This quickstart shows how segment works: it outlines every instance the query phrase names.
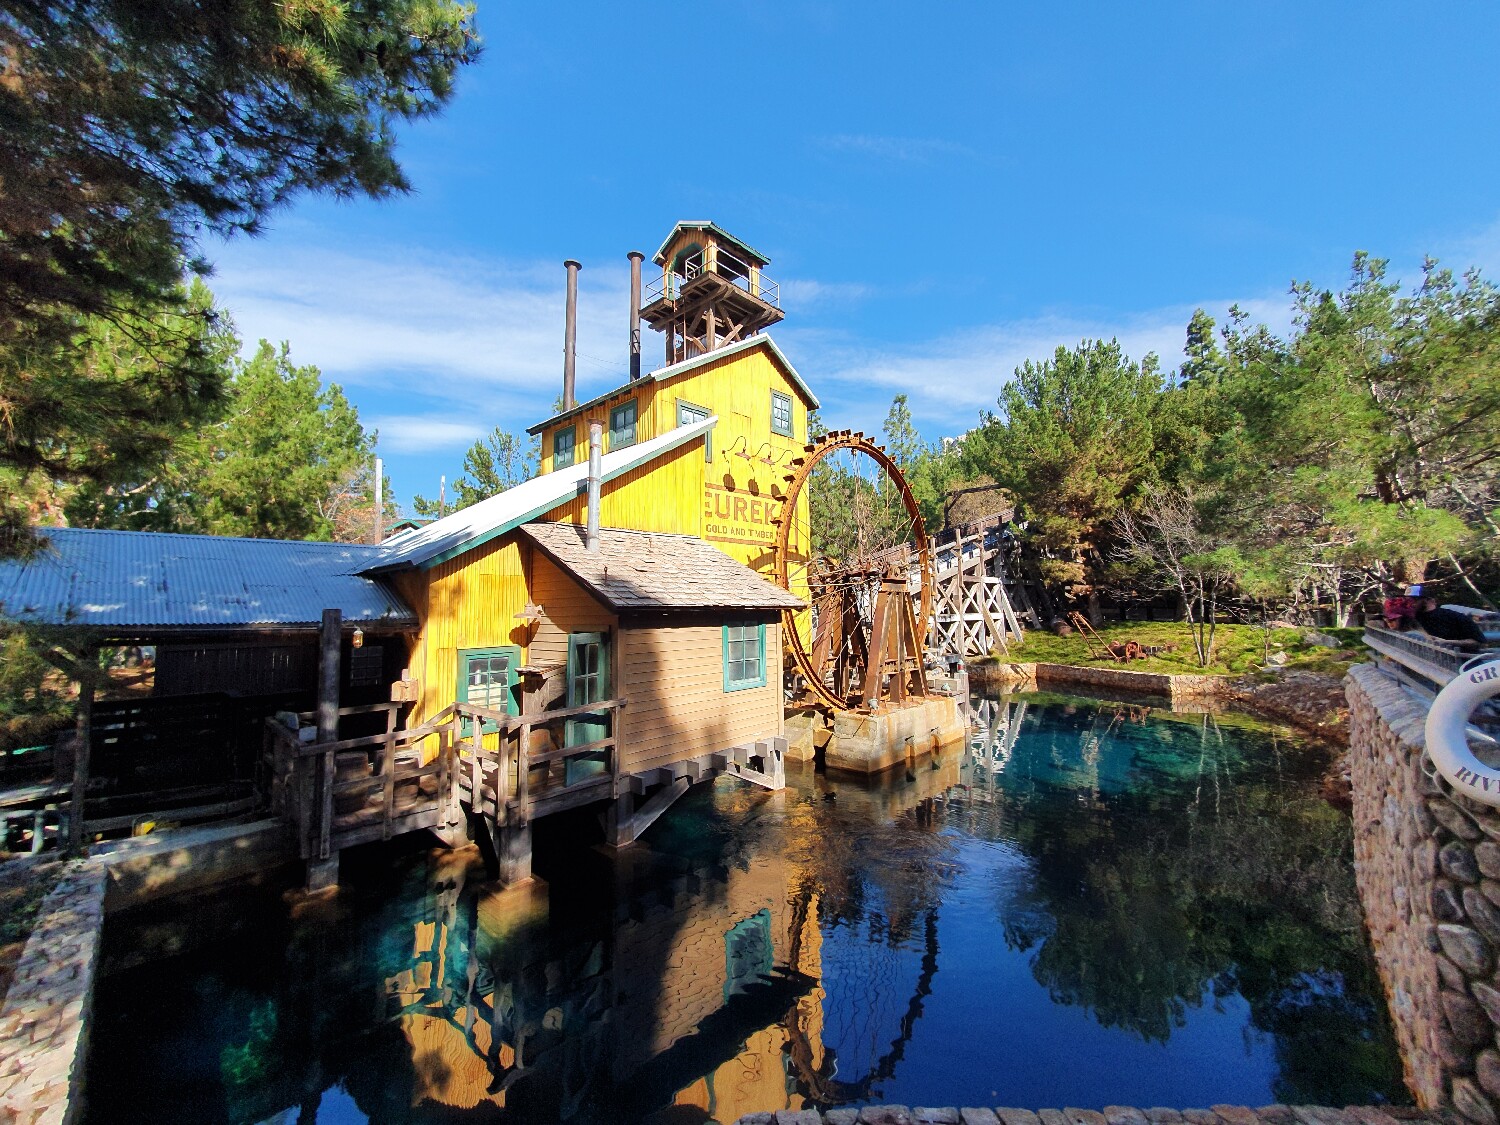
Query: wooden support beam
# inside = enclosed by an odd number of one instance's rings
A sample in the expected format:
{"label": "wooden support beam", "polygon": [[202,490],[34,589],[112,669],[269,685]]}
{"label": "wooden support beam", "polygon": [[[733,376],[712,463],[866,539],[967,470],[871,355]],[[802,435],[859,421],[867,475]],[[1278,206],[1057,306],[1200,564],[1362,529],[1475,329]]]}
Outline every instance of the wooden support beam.
{"label": "wooden support beam", "polygon": [[[90,771],[93,702],[95,694],[95,684],[92,677],[80,678],[75,727],[75,742],[73,784],[69,814],[69,845],[72,850],[81,851],[85,844],[85,803]],[[97,660],[97,654],[86,651],[78,656],[81,665]]]}
{"label": "wooden support beam", "polygon": [[691,784],[687,777],[678,777],[671,784],[660,789],[654,794],[623,824],[618,826],[614,846],[624,846],[633,842],[680,797],[690,788]]}

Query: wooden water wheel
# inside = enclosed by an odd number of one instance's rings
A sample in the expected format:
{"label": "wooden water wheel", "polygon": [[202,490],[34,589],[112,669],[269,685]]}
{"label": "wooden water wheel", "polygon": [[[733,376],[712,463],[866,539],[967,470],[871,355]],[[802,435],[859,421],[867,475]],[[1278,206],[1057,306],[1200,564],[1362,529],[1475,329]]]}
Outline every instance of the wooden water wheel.
{"label": "wooden water wheel", "polygon": [[783,612],[783,635],[790,658],[786,669],[794,698],[805,697],[836,709],[865,707],[927,693],[922,658],[932,609],[933,573],[931,551],[916,498],[893,458],[864,434],[845,430],[828,433],[808,444],[789,467],[776,544],[777,583],[810,603],[810,611]]}

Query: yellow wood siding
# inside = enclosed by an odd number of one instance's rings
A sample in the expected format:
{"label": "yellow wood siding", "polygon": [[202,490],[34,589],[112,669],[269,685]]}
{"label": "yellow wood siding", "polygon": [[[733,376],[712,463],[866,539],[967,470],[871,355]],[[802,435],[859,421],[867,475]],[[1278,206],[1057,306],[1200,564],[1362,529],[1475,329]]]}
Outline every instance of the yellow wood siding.
{"label": "yellow wood siding", "polygon": [[420,695],[406,723],[417,726],[456,698],[458,650],[519,645],[523,663],[526,659],[530,628],[514,616],[527,604],[530,547],[511,534],[441,564],[424,573],[395,575],[396,585],[418,614],[421,631],[410,656],[410,672],[420,683]]}
{"label": "yellow wood siding", "polygon": [[623,770],[635,773],[782,732],[781,673],[781,645],[778,625],[770,622],[766,629],[766,683],[764,687],[724,692],[722,623],[621,628],[618,660],[623,696],[629,701],[620,718]]}
{"label": "yellow wood siding", "polygon": [[[590,423],[600,421],[603,431],[603,453],[609,453],[610,414],[613,409],[634,399],[637,404],[636,445],[657,436],[662,432],[655,427],[653,401],[659,390],[656,383],[643,380],[612,396],[602,404],[573,417],[565,424],[548,428],[542,432],[541,460],[540,473],[549,473],[560,467],[553,464],[553,439],[557,430],[573,427],[575,434],[575,464],[587,461]],[[675,423],[666,428],[675,428]]]}
{"label": "yellow wood siding", "polygon": [[538,665],[566,664],[568,635],[575,632],[606,632],[614,629],[617,618],[541,553],[536,551],[532,566],[532,600],[542,607],[543,615],[535,627],[529,650],[529,662]]}
{"label": "yellow wood siding", "polygon": [[[603,526],[633,530],[701,535],[701,503],[697,498],[703,494],[705,466],[702,443],[694,442],[661,456],[633,471],[601,485],[600,521]],[[542,516],[546,522],[586,523],[586,498],[578,495]]]}

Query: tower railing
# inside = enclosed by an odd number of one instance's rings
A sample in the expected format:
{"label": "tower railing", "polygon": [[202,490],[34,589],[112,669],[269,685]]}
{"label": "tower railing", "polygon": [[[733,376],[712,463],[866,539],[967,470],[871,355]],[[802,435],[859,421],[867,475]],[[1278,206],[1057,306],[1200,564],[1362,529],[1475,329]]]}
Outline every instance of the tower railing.
{"label": "tower railing", "polygon": [[734,285],[750,295],[776,308],[780,308],[780,285],[723,247],[717,247],[713,260],[703,251],[682,261],[680,270],[665,270],[662,276],[646,284],[643,304],[648,305],[664,298],[676,299],[686,284],[706,273],[713,273]]}

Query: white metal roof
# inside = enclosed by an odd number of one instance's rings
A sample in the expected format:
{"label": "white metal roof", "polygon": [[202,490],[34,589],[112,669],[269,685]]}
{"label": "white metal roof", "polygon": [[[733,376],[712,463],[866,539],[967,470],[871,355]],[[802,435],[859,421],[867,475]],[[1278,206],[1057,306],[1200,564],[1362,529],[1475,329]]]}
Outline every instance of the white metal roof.
{"label": "white metal roof", "polygon": [[68,528],[40,528],[45,545],[34,558],[0,562],[0,616],[28,624],[98,628],[135,636],[157,631],[219,631],[246,628],[315,628],[325,607],[340,609],[346,622],[402,628],[416,627],[417,618],[392,590],[358,573],[380,554],[380,547],[333,543],[252,539],[169,533]]}
{"label": "white metal roof", "polygon": [[[549,512],[584,491],[588,469],[586,461],[532,479],[411,532],[405,532],[383,545],[378,556],[363,570],[367,573],[436,565],[510,531]],[[609,481],[710,432],[719,421],[715,416],[673,429],[653,439],[603,455],[601,461],[602,480]]]}
{"label": "white metal roof", "polygon": [[557,414],[527,429],[528,434],[537,435],[547,428],[602,404],[611,398],[648,382],[666,382],[697,369],[760,346],[766,347],[784,370],[788,378],[801,393],[810,409],[818,409],[821,404],[810,388],[769,335],[761,334],[718,348],[687,360],[662,367],[579,404],[570,410]]}

